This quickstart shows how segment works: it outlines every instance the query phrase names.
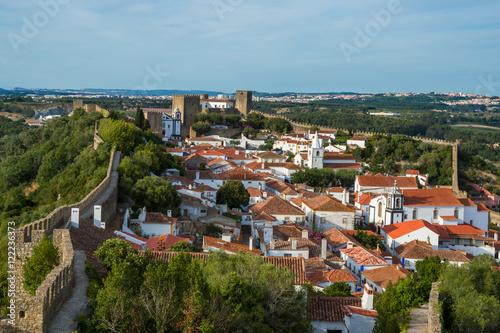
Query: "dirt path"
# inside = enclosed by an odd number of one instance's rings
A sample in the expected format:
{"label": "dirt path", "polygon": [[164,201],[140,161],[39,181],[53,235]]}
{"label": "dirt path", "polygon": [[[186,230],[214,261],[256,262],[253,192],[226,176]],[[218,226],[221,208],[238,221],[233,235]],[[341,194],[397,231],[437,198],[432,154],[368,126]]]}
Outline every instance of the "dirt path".
{"label": "dirt path", "polygon": [[500,128],[498,127],[487,126],[483,125],[469,124],[458,124],[454,125],[449,125],[452,127],[467,127],[478,128],[489,129],[500,130]]}

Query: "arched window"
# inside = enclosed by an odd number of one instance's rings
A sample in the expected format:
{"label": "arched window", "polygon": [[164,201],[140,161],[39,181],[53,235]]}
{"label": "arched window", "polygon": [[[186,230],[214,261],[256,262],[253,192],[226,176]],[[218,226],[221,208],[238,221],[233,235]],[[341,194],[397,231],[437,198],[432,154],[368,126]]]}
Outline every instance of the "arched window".
{"label": "arched window", "polygon": [[459,215],[459,212],[458,207],[455,207],[454,211],[454,215],[457,219]]}
{"label": "arched window", "polygon": [[413,208],[412,217],[413,220],[416,220],[417,218],[417,208]]}
{"label": "arched window", "polygon": [[438,217],[438,208],[434,208],[433,213],[433,219],[437,219]]}
{"label": "arched window", "polygon": [[382,217],[382,202],[379,202],[378,205],[378,217]]}
{"label": "arched window", "polygon": [[320,156],[320,152],[318,150],[317,152],[317,156]]}
{"label": "arched window", "polygon": [[401,200],[402,199],[398,198],[396,200],[396,208],[400,208],[401,206]]}

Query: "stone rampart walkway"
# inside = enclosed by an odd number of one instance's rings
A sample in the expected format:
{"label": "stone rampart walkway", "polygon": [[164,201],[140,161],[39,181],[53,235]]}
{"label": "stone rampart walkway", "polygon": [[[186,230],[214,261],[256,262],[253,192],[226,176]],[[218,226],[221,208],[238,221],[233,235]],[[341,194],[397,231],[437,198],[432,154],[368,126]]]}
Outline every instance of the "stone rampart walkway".
{"label": "stone rampart walkway", "polygon": [[406,331],[406,333],[427,333],[428,321],[428,314],[429,304],[427,303],[418,308],[414,308],[411,312],[410,316],[411,316],[409,327]]}
{"label": "stone rampart walkway", "polygon": [[86,293],[89,282],[88,278],[85,272],[85,264],[86,256],[84,251],[74,251],[75,267],[74,265],[75,273],[75,285],[72,290],[70,299],[60,307],[49,326],[48,332],[66,333],[70,333],[76,330],[78,324],[72,321],[81,313],[86,311],[88,303]]}

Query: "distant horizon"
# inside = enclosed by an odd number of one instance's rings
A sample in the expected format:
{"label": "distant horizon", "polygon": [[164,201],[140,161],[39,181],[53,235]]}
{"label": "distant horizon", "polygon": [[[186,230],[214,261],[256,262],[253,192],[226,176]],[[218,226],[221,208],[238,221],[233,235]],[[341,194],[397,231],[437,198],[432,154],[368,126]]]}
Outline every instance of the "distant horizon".
{"label": "distant horizon", "polygon": [[109,89],[167,90],[171,87],[208,87],[214,91],[230,91],[235,87],[241,90],[271,91],[275,93],[341,91],[381,93],[442,92],[488,95],[500,95],[500,44],[496,42],[500,33],[500,1],[443,0],[438,2],[429,0],[360,0],[353,2],[334,0],[320,0],[310,3],[298,0],[278,1],[255,0],[251,1],[215,0],[170,1],[148,0],[139,3],[129,0],[88,1],[42,0],[34,2],[5,2],[0,4],[0,86],[8,87],[103,87]]}
{"label": "distant horizon", "polygon": [[[185,89],[173,88],[143,89],[113,88],[46,88],[24,87],[14,87],[10,88],[0,87],[0,90],[9,91],[16,89],[29,91],[30,90],[38,91],[43,90],[65,91],[72,90],[78,91],[95,90],[114,90],[137,91],[149,92],[158,91],[188,91],[219,94],[230,95],[235,94],[236,90],[251,90],[256,93],[273,94],[354,94],[358,95],[371,94],[377,95],[382,94],[429,94],[433,93],[438,94],[475,94],[473,93],[468,93],[457,91],[432,91],[426,92],[422,91],[418,92],[398,91],[372,92],[339,91],[316,91],[312,92],[296,91],[262,91],[253,89],[236,89],[231,92],[203,89]],[[476,94],[480,96],[499,97],[500,95]]]}

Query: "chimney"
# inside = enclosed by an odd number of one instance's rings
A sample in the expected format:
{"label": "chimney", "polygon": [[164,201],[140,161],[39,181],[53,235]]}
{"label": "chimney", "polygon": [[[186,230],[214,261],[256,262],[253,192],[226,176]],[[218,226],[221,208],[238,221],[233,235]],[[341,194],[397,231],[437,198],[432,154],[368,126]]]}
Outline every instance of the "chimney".
{"label": "chimney", "polygon": [[308,239],[308,230],[302,230],[302,238]]}
{"label": "chimney", "polygon": [[493,237],[495,241],[498,241],[498,232],[494,232],[494,233]]}
{"label": "chimney", "polygon": [[79,208],[72,208],[71,211],[71,225],[76,228],[79,228]]}
{"label": "chimney", "polygon": [[297,248],[297,239],[292,239],[292,243],[291,244],[292,250],[296,250]]}
{"label": "chimney", "polygon": [[346,205],[346,191],[344,187],[342,198],[342,204],[345,205]]}
{"label": "chimney", "polygon": [[249,239],[249,250],[252,251],[253,249],[253,237],[250,236]]}
{"label": "chimney", "polygon": [[244,174],[244,178],[246,181],[247,177],[247,174],[245,169]]}
{"label": "chimney", "polygon": [[239,155],[239,150],[235,150],[235,155]]}
{"label": "chimney", "polygon": [[270,249],[273,250],[275,249],[275,240],[273,237],[270,241]]}
{"label": "chimney", "polygon": [[167,215],[168,217],[172,217],[172,210],[167,210]]}
{"label": "chimney", "polygon": [[259,182],[259,191],[262,191],[262,183]]}
{"label": "chimney", "polygon": [[101,228],[102,210],[102,206],[98,205],[94,205],[94,226]]}
{"label": "chimney", "polygon": [[197,180],[201,178],[198,177],[200,177],[200,173],[198,170],[196,173],[196,178]]}
{"label": "chimney", "polygon": [[222,240],[227,242],[231,242],[231,234],[229,233],[223,233],[222,236]]}
{"label": "chimney", "polygon": [[321,241],[321,259],[326,260],[327,254],[327,239],[325,238],[324,237]]}
{"label": "chimney", "polygon": [[193,189],[192,188],[192,184],[189,184],[189,190]]}
{"label": "chimney", "polygon": [[372,288],[367,284],[365,282],[364,288],[364,292],[362,298],[362,308],[366,310],[373,310],[373,306],[374,292]]}
{"label": "chimney", "polygon": [[347,242],[347,249],[353,248],[353,242]]}
{"label": "chimney", "polygon": [[385,256],[384,259],[389,265],[392,265],[392,256]]}
{"label": "chimney", "polygon": [[377,247],[376,251],[379,252],[380,250],[379,245],[377,242]]}
{"label": "chimney", "polygon": [[265,167],[264,162],[262,162],[261,167],[261,169],[264,169]]}
{"label": "chimney", "polygon": [[267,196],[267,192],[264,191],[263,194],[263,198],[267,198],[268,194]]}

